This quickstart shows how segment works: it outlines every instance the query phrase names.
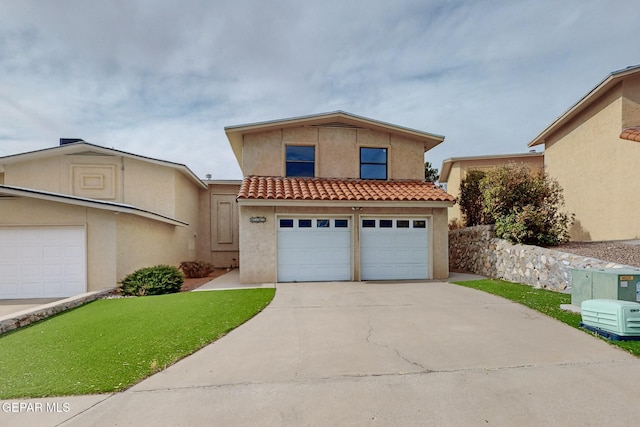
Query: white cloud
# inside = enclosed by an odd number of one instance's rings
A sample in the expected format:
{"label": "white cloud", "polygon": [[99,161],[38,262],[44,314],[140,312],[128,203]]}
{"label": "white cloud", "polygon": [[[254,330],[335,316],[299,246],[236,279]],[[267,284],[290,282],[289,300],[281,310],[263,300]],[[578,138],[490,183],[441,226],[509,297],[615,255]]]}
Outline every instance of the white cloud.
{"label": "white cloud", "polygon": [[0,26],[0,156],[52,146],[61,137],[74,137],[136,153],[184,163],[201,176],[209,172],[220,179],[241,177],[224,134],[224,126],[330,111],[337,109],[446,136],[445,142],[426,154],[437,168],[446,157],[527,151],[526,143],[611,71],[640,62],[629,54],[635,51],[635,7],[632,2],[576,1],[397,1],[263,1],[133,0],[41,2],[27,0],[4,3]]}

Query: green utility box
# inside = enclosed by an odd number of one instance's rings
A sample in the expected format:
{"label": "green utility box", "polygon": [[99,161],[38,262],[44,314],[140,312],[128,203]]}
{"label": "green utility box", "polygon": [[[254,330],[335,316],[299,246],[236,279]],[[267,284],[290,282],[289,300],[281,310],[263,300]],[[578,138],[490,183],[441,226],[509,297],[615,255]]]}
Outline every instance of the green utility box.
{"label": "green utility box", "polygon": [[640,302],[640,269],[632,269],[610,268],[608,269],[572,269],[571,275],[572,295],[571,301],[572,305],[581,306],[582,301],[594,299],[604,299]]}

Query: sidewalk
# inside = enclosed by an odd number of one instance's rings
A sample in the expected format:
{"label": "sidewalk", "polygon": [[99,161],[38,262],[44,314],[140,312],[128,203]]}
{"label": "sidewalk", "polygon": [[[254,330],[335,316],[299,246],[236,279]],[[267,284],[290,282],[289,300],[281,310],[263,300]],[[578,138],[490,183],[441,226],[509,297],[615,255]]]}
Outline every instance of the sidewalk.
{"label": "sidewalk", "polygon": [[194,291],[226,290],[233,289],[244,289],[267,288],[275,288],[275,283],[253,284],[241,284],[239,277],[239,269],[234,269],[229,272],[222,275],[212,280],[193,290]]}

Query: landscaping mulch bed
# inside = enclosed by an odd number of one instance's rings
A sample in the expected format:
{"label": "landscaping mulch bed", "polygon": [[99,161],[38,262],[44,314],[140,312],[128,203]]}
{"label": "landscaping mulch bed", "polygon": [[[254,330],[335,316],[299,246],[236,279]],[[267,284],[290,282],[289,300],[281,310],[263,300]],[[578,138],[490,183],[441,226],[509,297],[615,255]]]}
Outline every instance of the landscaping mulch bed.
{"label": "landscaping mulch bed", "polygon": [[548,249],[554,249],[559,251],[602,260],[636,267],[640,267],[640,245],[629,244],[620,242],[607,241],[605,242],[568,242],[555,247],[551,247]]}
{"label": "landscaping mulch bed", "polygon": [[206,277],[200,278],[185,278],[183,284],[181,288],[181,292],[188,292],[199,287],[208,282],[228,272],[229,270],[225,268],[214,269],[214,271]]}

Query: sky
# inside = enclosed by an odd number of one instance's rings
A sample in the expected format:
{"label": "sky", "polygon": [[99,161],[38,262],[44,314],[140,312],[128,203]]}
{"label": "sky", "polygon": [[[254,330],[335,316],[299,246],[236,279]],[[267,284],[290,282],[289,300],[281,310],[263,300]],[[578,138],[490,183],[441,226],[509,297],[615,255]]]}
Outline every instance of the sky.
{"label": "sky", "polygon": [[630,0],[321,0],[179,0],[0,0],[0,156],[58,146],[59,138],[81,138],[88,142],[144,156],[185,164],[201,178],[210,173],[214,179],[242,179],[242,175],[225,135],[223,127],[341,110],[365,117],[444,136],[444,142],[426,153],[425,159],[440,170],[443,160],[453,157],[527,152],[530,141],[610,73],[640,63],[640,49],[637,42],[637,2]]}

